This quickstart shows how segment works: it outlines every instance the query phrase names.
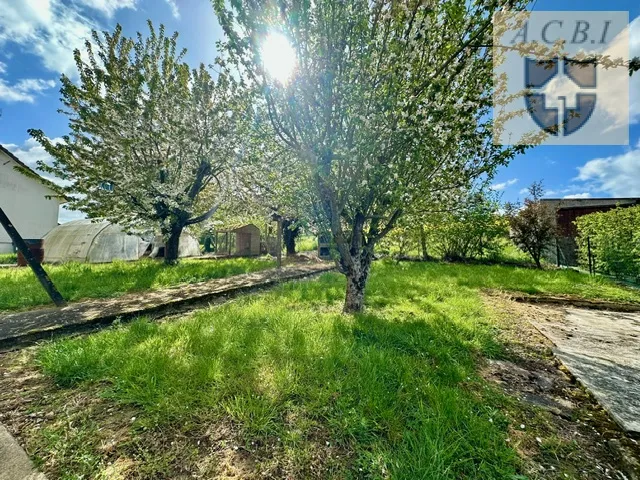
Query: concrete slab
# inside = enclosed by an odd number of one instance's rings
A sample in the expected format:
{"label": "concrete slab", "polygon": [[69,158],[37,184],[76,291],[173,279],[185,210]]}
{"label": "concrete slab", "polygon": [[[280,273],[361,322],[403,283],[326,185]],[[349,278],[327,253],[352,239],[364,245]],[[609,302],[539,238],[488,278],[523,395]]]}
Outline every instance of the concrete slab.
{"label": "concrete slab", "polygon": [[29,459],[24,451],[3,425],[0,424],[0,480],[46,480],[44,474],[36,472]]}
{"label": "concrete slab", "polygon": [[563,320],[535,321],[536,327],[555,344],[555,354],[571,372],[595,397],[625,431],[631,434],[640,435],[640,313],[630,313],[599,311],[570,308],[566,310],[566,315]]}
{"label": "concrete slab", "polygon": [[186,306],[258,288],[262,288],[281,282],[316,274],[334,269],[334,263],[323,262],[319,263],[300,264],[279,269],[271,269],[198,283],[185,285],[158,290],[133,293],[114,298],[89,300],[72,303],[63,308],[45,308],[9,314],[0,315],[0,351],[41,339],[50,338],[52,334],[66,332],[79,331],[92,325],[108,324],[118,319],[123,320],[140,316],[157,316],[180,312]]}

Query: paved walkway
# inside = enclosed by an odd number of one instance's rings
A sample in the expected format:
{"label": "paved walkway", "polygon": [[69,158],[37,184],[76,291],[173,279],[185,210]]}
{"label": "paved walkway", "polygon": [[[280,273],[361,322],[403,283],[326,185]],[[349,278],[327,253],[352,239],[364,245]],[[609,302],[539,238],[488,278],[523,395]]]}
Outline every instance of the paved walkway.
{"label": "paved walkway", "polygon": [[0,424],[0,480],[47,480],[44,475],[35,471],[29,459],[24,451],[6,429],[5,427]]}
{"label": "paved walkway", "polygon": [[580,382],[595,396],[600,403],[626,432],[636,435],[640,434],[640,313],[610,312],[568,308],[564,320],[535,321],[536,327],[555,344],[554,353]]}
{"label": "paved walkway", "polygon": [[279,270],[273,269],[158,290],[134,293],[114,298],[89,300],[72,303],[63,308],[47,308],[9,314],[0,316],[0,350],[6,349],[32,342],[39,339],[50,338],[52,334],[68,331],[77,331],[88,328],[95,328],[95,324],[108,324],[117,319],[125,319],[143,315],[158,316],[176,312],[191,304],[209,301],[215,298],[272,285],[279,282],[308,276],[333,269],[333,264],[323,263],[313,263],[286,267]]}

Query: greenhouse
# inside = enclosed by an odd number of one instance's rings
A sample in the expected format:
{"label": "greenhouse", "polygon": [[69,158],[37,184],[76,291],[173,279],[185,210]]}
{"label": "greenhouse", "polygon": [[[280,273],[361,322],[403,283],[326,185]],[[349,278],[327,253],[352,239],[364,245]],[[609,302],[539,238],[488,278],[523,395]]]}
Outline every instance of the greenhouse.
{"label": "greenhouse", "polygon": [[[144,257],[158,258],[164,255],[164,246],[162,237],[150,235],[135,235],[126,233],[120,226],[106,221],[94,221],[86,219],[74,221],[57,226],[44,237],[44,261],[48,263],[62,263],[74,261],[88,263],[107,263],[116,260],[134,261]],[[184,257],[200,256],[200,249],[197,240],[187,234],[183,234],[180,241],[179,256]]]}

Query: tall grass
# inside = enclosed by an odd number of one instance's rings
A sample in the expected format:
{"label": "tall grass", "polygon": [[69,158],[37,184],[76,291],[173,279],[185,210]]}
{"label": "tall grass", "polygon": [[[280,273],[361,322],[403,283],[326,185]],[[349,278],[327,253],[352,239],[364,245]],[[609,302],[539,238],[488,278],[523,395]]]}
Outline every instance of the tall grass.
{"label": "tall grass", "polygon": [[[269,293],[246,297],[219,307],[198,312],[182,320],[161,325],[143,320],[86,337],[57,341],[40,350],[37,360],[45,372],[63,387],[98,386],[109,400],[138,409],[134,429],[161,428],[165,425],[233,421],[248,443],[277,445],[269,461],[278,463],[284,476],[299,478],[318,476],[317,463],[331,462],[331,478],[457,479],[462,478],[503,479],[516,474],[516,456],[505,441],[506,423],[485,396],[482,381],[476,376],[474,358],[478,355],[496,356],[501,352],[481,301],[473,287],[459,285],[456,276],[440,277],[432,275],[433,266],[376,264],[367,297],[368,311],[364,315],[348,316],[341,314],[344,285],[342,276],[326,273],[318,281],[287,284]],[[64,441],[44,440],[42,449],[73,469],[73,463],[60,454]],[[99,456],[99,440],[93,454]],[[98,471],[84,472],[91,477]]]}
{"label": "tall grass", "polygon": [[[114,297],[127,293],[202,281],[261,270],[275,266],[273,260],[242,258],[218,260],[184,260],[175,266],[165,266],[162,262],[147,259],[135,262],[116,262],[108,264],[90,264],[70,263],[56,266],[52,265],[45,267],[54,283],[68,302],[88,298]],[[0,269],[0,310],[12,310],[48,304],[49,300],[46,294],[29,268]]]}
{"label": "tall grass", "polygon": [[318,246],[317,237],[313,236],[304,236],[297,239],[296,244],[296,250],[300,252],[313,251],[317,250]]}
{"label": "tall grass", "polygon": [[17,262],[17,254],[13,253],[9,253],[11,254],[0,254],[0,265],[7,265],[16,264]]}

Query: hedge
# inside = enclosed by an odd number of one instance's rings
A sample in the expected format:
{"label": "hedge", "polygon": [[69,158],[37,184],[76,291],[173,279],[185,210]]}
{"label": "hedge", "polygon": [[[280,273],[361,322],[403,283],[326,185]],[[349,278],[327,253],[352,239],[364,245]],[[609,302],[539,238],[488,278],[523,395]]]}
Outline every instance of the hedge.
{"label": "hedge", "polygon": [[587,266],[589,262],[588,255],[588,241],[590,242],[592,255],[595,259],[595,268],[597,272],[613,275],[619,278],[629,278],[640,279],[640,206],[624,208],[618,207],[610,211],[593,213],[580,217],[575,221],[578,231],[577,241],[579,250],[579,260],[582,265]]}

